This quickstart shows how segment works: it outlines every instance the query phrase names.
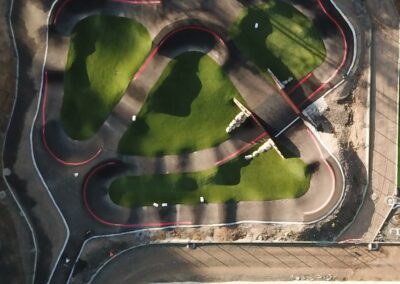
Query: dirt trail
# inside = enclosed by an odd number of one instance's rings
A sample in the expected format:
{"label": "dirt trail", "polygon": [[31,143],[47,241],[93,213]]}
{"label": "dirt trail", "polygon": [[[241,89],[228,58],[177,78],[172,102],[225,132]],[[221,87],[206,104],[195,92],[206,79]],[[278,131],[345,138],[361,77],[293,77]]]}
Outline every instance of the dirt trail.
{"label": "dirt trail", "polygon": [[[6,190],[6,186],[2,178],[0,180],[0,192],[2,195],[7,192],[6,196],[0,200],[0,279],[5,283],[24,283],[29,281],[29,275],[33,262],[32,254],[30,254],[31,245],[30,232],[25,222],[18,213],[18,208]],[[13,103],[15,90],[15,61],[12,44],[9,35],[7,15],[8,15],[8,1],[2,1],[0,4],[0,62],[0,88],[0,145],[3,145],[3,141]],[[2,153],[0,150],[0,169],[3,170],[2,159]]]}

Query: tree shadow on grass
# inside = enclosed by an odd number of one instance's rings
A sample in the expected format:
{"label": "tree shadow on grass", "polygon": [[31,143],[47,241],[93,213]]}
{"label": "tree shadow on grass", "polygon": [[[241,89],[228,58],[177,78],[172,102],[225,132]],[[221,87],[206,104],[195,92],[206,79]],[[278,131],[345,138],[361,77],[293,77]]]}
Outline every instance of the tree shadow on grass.
{"label": "tree shadow on grass", "polygon": [[199,189],[199,187],[197,181],[193,178],[189,176],[185,175],[182,175],[177,182],[177,184],[176,185],[179,190],[183,192],[193,192]]}
{"label": "tree shadow on grass", "polygon": [[166,78],[155,90],[151,92],[146,102],[146,109],[156,113],[162,113],[174,116],[185,117],[190,115],[191,111],[191,106],[193,102],[198,96],[202,88],[202,83],[198,75],[199,69],[199,63],[204,54],[191,52],[180,55],[176,58],[174,65]]}
{"label": "tree shadow on grass", "polygon": [[[233,29],[234,41],[239,45],[239,49],[259,67],[264,73],[268,67],[270,68],[280,80],[290,77],[295,77],[294,76],[286,65],[282,63],[281,59],[275,56],[267,46],[266,43],[267,38],[273,33],[273,23],[272,23],[264,10],[257,6],[253,6],[249,8],[246,16],[241,20],[240,24]],[[254,28],[256,23],[258,23],[258,29]],[[291,15],[284,15],[285,17],[292,16]],[[282,13],[281,8],[278,13]]]}
{"label": "tree shadow on grass", "polygon": [[241,157],[238,158],[238,159],[231,162],[225,164],[219,167],[214,177],[213,178],[213,182],[217,185],[237,185],[240,183],[241,177],[241,169],[249,165],[251,161],[248,161]]}
{"label": "tree shadow on grass", "polygon": [[[66,85],[79,86],[79,89],[82,89],[90,87],[90,82],[89,77],[87,73],[87,58],[96,51],[96,43],[100,36],[99,29],[93,29],[90,22],[95,22],[100,21],[99,17],[96,18],[92,17],[84,20],[78,23],[73,32],[71,40],[71,44],[70,53],[73,49],[74,53],[74,59],[69,69],[66,69],[65,79],[66,81]],[[79,85],[75,84],[79,83]]]}
{"label": "tree shadow on grass", "polygon": [[[267,67],[271,70],[278,79],[282,82],[292,77],[292,80],[286,84],[286,92],[294,86],[307,74],[296,74],[302,78],[296,77],[288,66],[283,63],[282,59],[272,53],[271,49],[267,47],[266,42],[267,38],[271,35],[274,29],[278,29],[284,35],[311,52],[318,55],[317,52],[302,42],[302,38],[300,38],[284,26],[276,22],[271,22],[266,12],[259,6],[252,6],[248,8],[248,14],[243,18],[239,24],[234,27],[232,31],[234,42],[227,42],[231,57],[224,66],[225,70],[233,70],[238,67],[238,59],[244,62],[246,58],[251,60],[258,68],[268,80],[272,84],[274,84],[267,74]],[[285,10],[278,6],[274,6],[270,8],[271,12],[279,14],[286,18],[290,18],[294,16],[294,10]],[[296,89],[296,96],[299,101],[303,101],[306,97],[302,89]],[[255,23],[258,23],[258,29],[255,28]],[[258,69],[252,73],[259,73]],[[241,66],[247,66],[242,63]],[[295,50],[293,55],[296,56]],[[309,34],[314,36],[314,33]],[[294,52],[292,50],[288,52]],[[251,67],[249,69],[253,71]]]}
{"label": "tree shadow on grass", "polygon": [[123,135],[119,142],[118,148],[120,153],[125,154],[133,154],[137,152],[140,152],[139,149],[135,150],[135,149],[140,147],[141,142],[140,138],[145,137],[145,134],[149,132],[149,127],[146,121],[140,117],[138,117],[134,124],[131,124],[127,130]]}

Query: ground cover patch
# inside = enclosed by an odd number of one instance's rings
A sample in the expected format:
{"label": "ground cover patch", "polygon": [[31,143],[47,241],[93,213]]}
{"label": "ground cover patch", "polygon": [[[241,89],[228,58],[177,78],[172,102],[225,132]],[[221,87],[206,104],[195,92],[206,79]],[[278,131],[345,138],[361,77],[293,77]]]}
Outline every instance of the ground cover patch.
{"label": "ground cover patch", "polygon": [[169,154],[178,154],[213,147],[230,138],[225,132],[225,128],[240,110],[231,102],[234,97],[240,99],[240,95],[220,66],[208,56],[199,52],[186,52],[172,59],[154,86],[150,91],[135,121],[130,126],[121,139],[119,145],[119,151],[124,154],[131,155],[159,156]]}
{"label": "ground cover patch", "polygon": [[89,17],[79,22],[75,27],[71,36],[71,40],[65,72],[64,89],[64,95],[61,113],[61,121],[65,130],[72,138],[80,140],[86,139],[93,135],[100,127],[109,115],[114,107],[118,103],[134,75],[146,58],[151,48],[151,40],[147,31],[144,26],[133,20],[112,16],[98,15]]}
{"label": "ground cover patch", "polygon": [[310,172],[304,162],[299,158],[282,159],[275,150],[271,150],[248,162],[241,156],[219,167],[200,172],[188,173],[180,173],[164,175],[149,175],[120,177],[111,184],[109,191],[110,197],[116,204],[127,207],[149,206],[155,202],[159,203],[166,202],[170,204],[198,204],[201,195],[210,203],[221,203],[235,201],[260,201],[295,198],[301,196],[308,190],[310,182]]}
{"label": "ground cover patch", "polygon": [[[251,60],[260,68],[263,73],[267,75],[267,68],[270,68],[281,81],[293,77],[299,80],[307,74],[316,68],[325,60],[326,52],[322,39],[310,20],[291,5],[279,1],[271,0],[264,4],[251,6],[245,9],[243,13],[235,22],[230,34],[238,48]],[[254,28],[256,23],[258,23],[258,29]]]}

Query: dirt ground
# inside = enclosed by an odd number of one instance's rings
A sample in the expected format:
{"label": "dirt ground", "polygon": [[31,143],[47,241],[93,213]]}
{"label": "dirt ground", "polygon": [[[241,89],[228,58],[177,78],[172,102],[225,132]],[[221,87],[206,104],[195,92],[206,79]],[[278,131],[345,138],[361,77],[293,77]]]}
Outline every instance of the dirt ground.
{"label": "dirt ground", "polygon": [[[26,278],[20,253],[21,247],[19,243],[20,237],[17,232],[17,228],[15,224],[19,223],[19,226],[24,226],[18,212],[17,208],[7,191],[7,196],[0,200],[0,278],[2,283],[24,283]],[[14,97],[15,79],[15,60],[13,54],[13,49],[10,41],[7,16],[8,12],[8,1],[0,1],[0,65],[0,96],[0,145],[3,145],[3,141],[5,132],[12,107]],[[2,178],[0,180],[0,194],[6,192],[6,186]],[[1,171],[3,167],[1,164]]]}
{"label": "dirt ground", "polygon": [[394,0],[394,2],[396,6],[398,11],[400,11],[400,0]]}
{"label": "dirt ground", "polygon": [[7,124],[9,114],[11,110],[14,92],[15,76],[15,62],[13,57],[13,53],[11,43],[9,39],[8,29],[8,25],[7,21],[6,16],[8,12],[8,8],[5,1],[0,2],[0,13],[1,17],[0,22],[0,53],[1,55],[0,60],[0,64],[2,67],[0,70],[0,88],[1,92],[0,99],[0,130],[3,134]]}
{"label": "dirt ground", "polygon": [[[129,250],[113,258],[108,255],[109,262],[94,279],[94,283],[109,283],[112,278],[114,283],[155,283],[193,281],[272,281],[279,280],[283,281],[294,280],[312,281],[316,280],[323,281],[343,280],[362,281],[399,280],[398,260],[399,246],[382,246],[379,251],[368,251],[366,246],[347,246],[323,247],[283,245],[237,244],[197,244],[196,247],[187,248],[185,244],[160,244],[141,247]],[[75,279],[70,283],[86,283],[92,275],[82,279]],[[114,247],[114,253],[118,253],[118,248]]]}

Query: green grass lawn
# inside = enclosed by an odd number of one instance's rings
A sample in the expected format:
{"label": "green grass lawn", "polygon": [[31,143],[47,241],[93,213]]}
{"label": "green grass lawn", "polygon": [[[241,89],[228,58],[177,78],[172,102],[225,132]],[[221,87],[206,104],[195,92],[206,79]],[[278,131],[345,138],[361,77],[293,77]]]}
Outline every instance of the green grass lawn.
{"label": "green grass lawn", "polygon": [[240,111],[232,102],[233,96],[240,99],[240,95],[220,66],[205,54],[197,52],[186,52],[171,60],[150,92],[135,121],[130,126],[119,142],[119,151],[124,154],[154,156],[189,152],[214,146],[228,139],[225,129],[234,116]]}
{"label": "green grass lawn", "polygon": [[79,22],[75,27],[71,36],[71,40],[65,72],[64,91],[64,96],[61,113],[61,120],[65,130],[74,139],[82,140],[94,135],[109,115],[114,107],[120,100],[133,76],[143,63],[151,48],[151,40],[145,27],[133,20],[111,16],[98,15],[89,17]]}
{"label": "green grass lawn", "polygon": [[273,149],[250,161],[246,161],[242,156],[225,164],[220,167],[201,172],[160,175],[129,176],[116,179],[111,185],[109,192],[111,198],[115,203],[125,207],[136,207],[150,205],[154,202],[160,203],[165,202],[169,204],[198,204],[200,196],[204,196],[208,203],[222,203],[230,201],[253,201],[297,198],[302,195],[309,189],[310,175],[304,162],[298,158],[282,159]]}
{"label": "green grass lawn", "polygon": [[[230,32],[232,38],[241,51],[261,69],[265,75],[269,67],[280,80],[284,80],[292,76],[297,79],[300,79],[320,65],[324,60],[326,55],[326,51],[321,37],[314,27],[311,21],[292,6],[280,1],[271,0],[264,4],[248,7],[244,12],[236,21]],[[259,23],[258,29],[255,29],[255,22]]]}

